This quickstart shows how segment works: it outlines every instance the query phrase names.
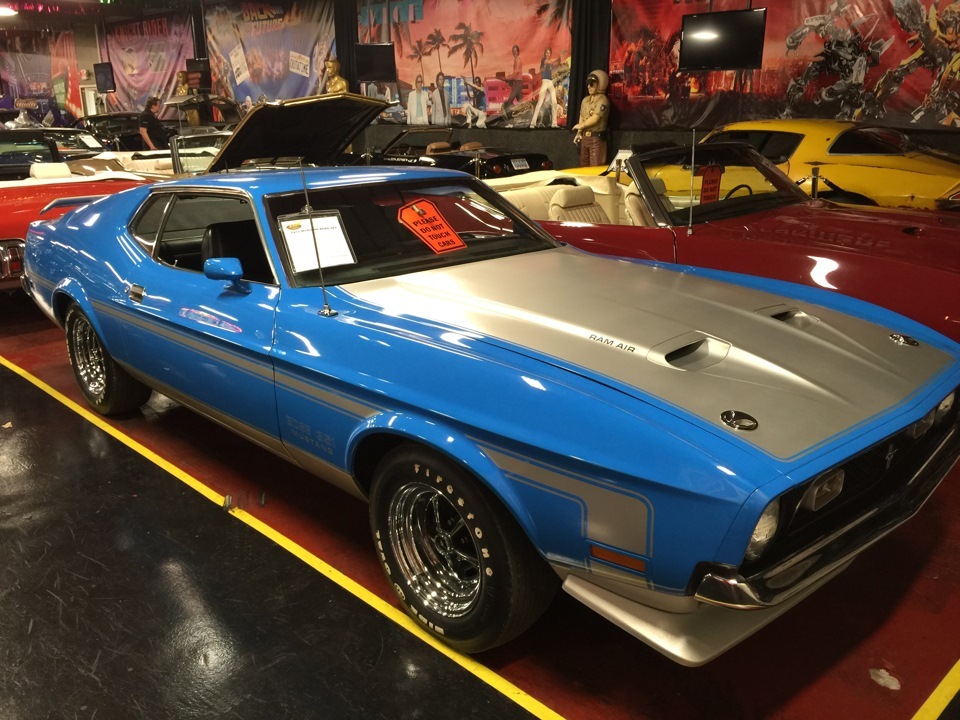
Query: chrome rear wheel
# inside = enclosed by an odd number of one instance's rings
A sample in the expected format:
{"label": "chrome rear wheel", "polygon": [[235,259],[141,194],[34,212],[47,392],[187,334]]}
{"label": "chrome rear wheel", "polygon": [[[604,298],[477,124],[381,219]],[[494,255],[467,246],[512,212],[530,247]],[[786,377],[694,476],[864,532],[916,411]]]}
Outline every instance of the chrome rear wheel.
{"label": "chrome rear wheel", "polygon": [[149,399],[151,389],[138,381],[117,364],[106,349],[94,326],[78,305],[74,304],[67,311],[64,323],[69,359],[80,390],[89,404],[97,411],[106,415],[123,413],[137,408]]}

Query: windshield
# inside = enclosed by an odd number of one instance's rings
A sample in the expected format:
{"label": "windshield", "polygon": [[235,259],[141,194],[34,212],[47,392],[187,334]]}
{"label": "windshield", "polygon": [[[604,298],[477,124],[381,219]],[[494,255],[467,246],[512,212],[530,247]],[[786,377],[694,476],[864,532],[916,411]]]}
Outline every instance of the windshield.
{"label": "windshield", "polygon": [[201,174],[207,171],[212,162],[222,147],[231,136],[231,132],[211,132],[205,133],[172,136],[171,141],[171,148],[178,156],[180,168],[179,172],[186,174]]}
{"label": "windshield", "polygon": [[89,150],[102,151],[105,149],[102,143],[98,140],[90,132],[75,132],[67,131],[47,130],[45,132],[46,136],[55,141],[61,150]]}
{"label": "windshield", "polygon": [[303,211],[303,193],[267,197],[267,208],[289,276],[296,287],[320,285],[320,265],[326,285],[349,283],[529,252],[555,247],[556,243],[537,226],[516,215],[500,197],[483,186],[448,179],[440,183],[433,181],[351,186],[310,191],[309,197],[314,228]]}
{"label": "windshield", "polygon": [[653,201],[658,202],[672,225],[683,225],[689,222],[698,223],[741,216],[790,204],[808,201],[808,197],[785,175],[753,149],[743,145],[697,145],[693,157],[695,165],[691,165],[691,147],[632,156],[629,162],[630,173],[640,184],[647,183]]}
{"label": "windshield", "polygon": [[8,138],[4,137],[0,140],[0,165],[19,165],[54,161],[53,152],[49,143],[41,139],[19,139],[15,137]]}

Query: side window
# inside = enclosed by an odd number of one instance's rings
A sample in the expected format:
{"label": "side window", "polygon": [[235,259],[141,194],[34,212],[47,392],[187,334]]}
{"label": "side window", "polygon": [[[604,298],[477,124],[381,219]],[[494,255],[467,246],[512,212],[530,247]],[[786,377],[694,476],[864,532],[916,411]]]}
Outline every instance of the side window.
{"label": "side window", "polygon": [[[204,263],[208,258],[237,257],[241,262],[245,279],[256,282],[274,283],[274,275],[249,201],[245,196],[209,193],[169,194],[166,204],[158,198],[155,206],[148,206],[138,219],[136,230],[138,238],[143,224],[143,233],[156,224],[154,258],[165,265],[188,271],[202,272]],[[156,219],[158,211],[162,218]]]}
{"label": "side window", "polygon": [[793,154],[802,139],[801,135],[790,133],[770,133],[768,138],[760,150],[761,154],[775,164],[781,164],[787,161]]}
{"label": "side window", "polygon": [[130,230],[134,237],[148,255],[153,255],[157,237],[165,211],[172,199],[172,195],[151,195],[131,225]]}
{"label": "side window", "polygon": [[874,128],[856,128],[839,134],[828,150],[828,154],[857,154],[898,155],[903,154],[901,146],[905,141],[904,137],[895,131],[891,130],[882,131]]}
{"label": "side window", "polygon": [[761,131],[757,130],[732,130],[723,132],[711,137],[709,142],[728,142],[732,141],[745,142],[751,145],[766,158],[775,164],[781,164],[787,161],[796,149],[802,139],[801,135],[793,133]]}

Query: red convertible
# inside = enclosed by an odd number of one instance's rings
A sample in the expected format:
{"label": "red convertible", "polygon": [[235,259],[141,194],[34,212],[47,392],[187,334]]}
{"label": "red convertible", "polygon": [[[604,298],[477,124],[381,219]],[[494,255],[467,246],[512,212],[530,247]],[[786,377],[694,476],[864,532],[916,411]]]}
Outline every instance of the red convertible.
{"label": "red convertible", "polygon": [[66,163],[47,162],[30,165],[31,178],[21,180],[0,182],[0,194],[3,198],[4,211],[0,216],[0,292],[11,292],[19,289],[25,236],[29,223],[38,219],[50,219],[58,217],[72,207],[89,202],[94,199],[151,181],[130,173],[118,172],[105,172],[90,176],[73,175]]}
{"label": "red convertible", "polygon": [[843,206],[808,197],[792,181],[748,145],[731,143],[664,149],[631,155],[601,175],[578,174],[577,170],[538,173],[488,182],[558,239],[591,252],[734,271],[827,288],[893,309],[960,342],[960,218],[955,214]]}

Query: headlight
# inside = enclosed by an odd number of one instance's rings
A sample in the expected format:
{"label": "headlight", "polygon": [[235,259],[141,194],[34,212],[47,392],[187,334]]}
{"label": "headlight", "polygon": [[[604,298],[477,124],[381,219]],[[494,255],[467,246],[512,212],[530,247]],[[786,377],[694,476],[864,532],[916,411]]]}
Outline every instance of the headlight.
{"label": "headlight", "polygon": [[749,561],[757,560],[763,553],[769,543],[775,535],[778,529],[780,509],[780,500],[776,499],[766,507],[753,531],[751,538],[745,553],[745,559]]}
{"label": "headlight", "polygon": [[910,425],[907,429],[909,436],[914,439],[918,439],[924,435],[934,424],[936,411],[932,410],[920,420]]}
{"label": "headlight", "polygon": [[951,392],[938,406],[935,411],[935,416],[934,421],[937,422],[941,421],[945,416],[949,414],[953,407],[955,397],[955,393]]}

